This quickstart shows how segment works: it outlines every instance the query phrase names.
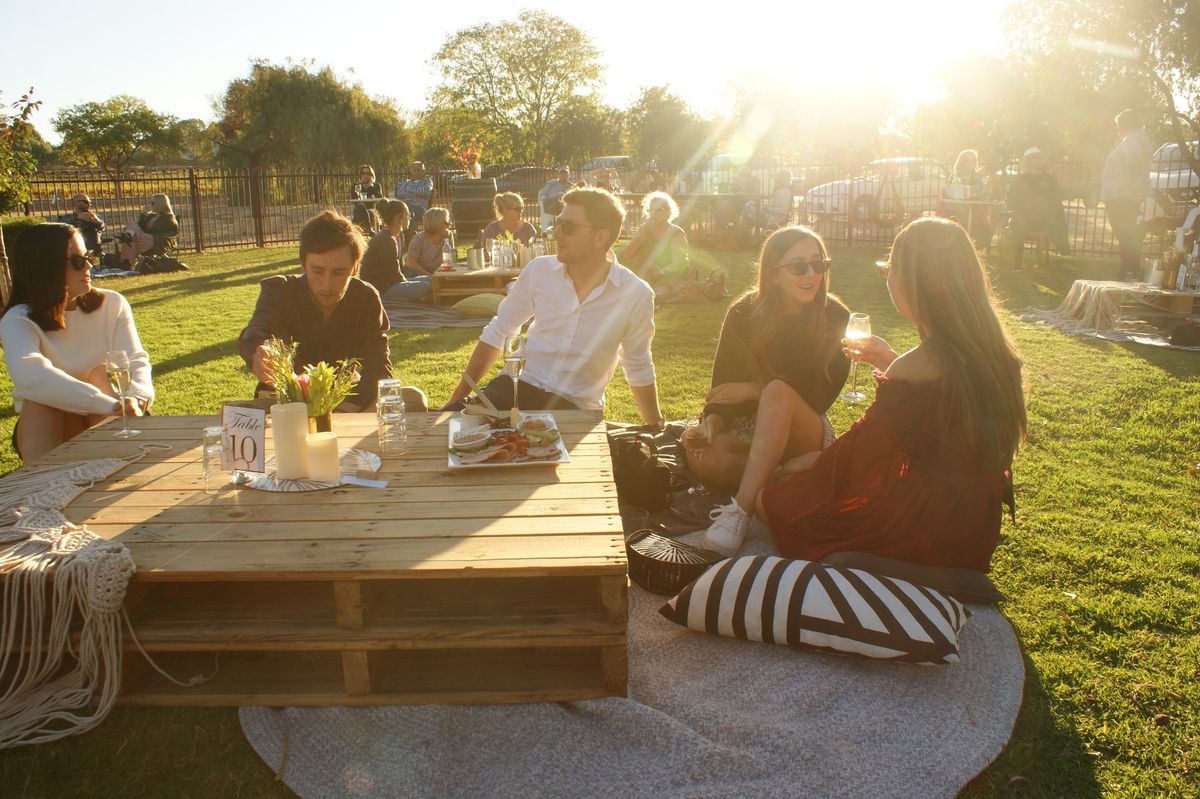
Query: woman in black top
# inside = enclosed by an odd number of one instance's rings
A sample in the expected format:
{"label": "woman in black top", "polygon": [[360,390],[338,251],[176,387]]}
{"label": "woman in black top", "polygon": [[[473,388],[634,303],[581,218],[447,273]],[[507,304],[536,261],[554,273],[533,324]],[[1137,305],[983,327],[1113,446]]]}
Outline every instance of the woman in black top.
{"label": "woman in black top", "polygon": [[691,469],[708,485],[735,488],[740,483],[761,402],[784,401],[807,411],[794,413],[786,453],[820,451],[834,436],[825,413],[838,396],[850,369],[841,344],[849,312],[840,300],[828,292],[830,259],[823,241],[815,231],[799,225],[780,229],[767,239],[760,258],[758,283],[731,306],[723,326],[714,363],[712,383],[699,424],[686,430],[683,442]]}
{"label": "woman in black top", "polygon": [[[383,198],[384,194],[380,185],[376,180],[375,173],[371,166],[365,164],[360,166],[359,173],[359,181],[351,187],[350,200],[364,200],[372,198]],[[354,202],[352,212],[352,222],[360,228],[365,236],[371,236],[380,226],[379,219],[376,213],[379,203],[373,202]]]}

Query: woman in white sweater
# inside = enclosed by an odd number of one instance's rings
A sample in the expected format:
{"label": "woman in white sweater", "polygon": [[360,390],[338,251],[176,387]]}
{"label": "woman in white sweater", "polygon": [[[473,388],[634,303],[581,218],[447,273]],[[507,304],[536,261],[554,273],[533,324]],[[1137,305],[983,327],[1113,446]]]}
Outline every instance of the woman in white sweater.
{"label": "woman in white sweater", "polygon": [[13,403],[19,415],[12,445],[24,460],[35,459],[108,416],[120,415],[122,408],[107,380],[104,364],[106,351],[125,350],[130,360],[132,387],[124,410],[131,415],[143,415],[154,396],[149,358],[139,339],[128,302],[117,292],[92,287],[84,242],[75,227],[55,222],[31,226],[19,236],[11,256],[13,287],[11,299],[0,320],[0,337],[8,370],[13,383]]}

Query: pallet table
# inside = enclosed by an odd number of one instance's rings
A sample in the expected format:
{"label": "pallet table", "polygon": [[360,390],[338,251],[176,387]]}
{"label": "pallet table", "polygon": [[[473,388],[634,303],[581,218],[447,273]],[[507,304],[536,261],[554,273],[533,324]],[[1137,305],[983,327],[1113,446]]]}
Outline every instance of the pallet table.
{"label": "pallet table", "polygon": [[[137,566],[125,603],[138,639],[158,664],[179,680],[216,672],[212,679],[192,688],[174,686],[148,666],[127,635],[123,702],[151,705],[339,705],[564,701],[626,693],[627,567],[603,421],[596,411],[557,412],[556,416],[572,461],[558,466],[450,472],[447,467],[447,414],[411,414],[407,454],[386,458],[378,478],[389,480],[386,490],[346,486],[307,493],[276,493],[229,487],[212,496],[203,493],[199,432],[216,417],[148,417],[129,421],[144,433],[134,440],[114,440],[112,422],[87,432],[32,464],[47,465],[136,453],[143,443],[168,443],[82,495],[64,510],[70,520],[127,545]],[[377,448],[373,414],[336,414],[334,424],[341,447]]]}
{"label": "pallet table", "polygon": [[520,270],[490,268],[470,271],[456,267],[450,271],[435,271],[432,276],[433,304],[441,306],[451,305],[464,298],[484,293],[505,295],[508,283],[520,276]]}

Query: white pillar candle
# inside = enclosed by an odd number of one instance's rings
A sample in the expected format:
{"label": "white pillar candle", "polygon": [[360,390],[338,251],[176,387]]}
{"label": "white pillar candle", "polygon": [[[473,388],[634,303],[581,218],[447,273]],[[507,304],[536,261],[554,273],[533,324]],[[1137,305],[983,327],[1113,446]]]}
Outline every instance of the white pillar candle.
{"label": "white pillar candle", "polygon": [[329,482],[339,482],[341,475],[338,459],[338,441],[337,434],[333,432],[319,432],[307,434],[309,478],[314,481]]}
{"label": "white pillar candle", "polygon": [[307,446],[305,438],[307,434],[308,426],[307,407],[305,403],[286,403],[271,406],[272,435],[274,443],[276,463],[276,478],[283,480],[307,479],[308,475]]}

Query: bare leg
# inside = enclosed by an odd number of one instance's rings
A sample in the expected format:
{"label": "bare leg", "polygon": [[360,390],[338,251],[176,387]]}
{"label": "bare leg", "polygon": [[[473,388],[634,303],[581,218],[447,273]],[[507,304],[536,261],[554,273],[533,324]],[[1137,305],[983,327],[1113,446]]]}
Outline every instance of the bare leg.
{"label": "bare leg", "polygon": [[688,465],[705,485],[736,490],[739,484],[745,468],[749,447],[735,436],[725,433],[718,433],[709,445],[703,449],[685,449]]}
{"label": "bare leg", "polygon": [[757,495],[770,479],[784,458],[819,450],[823,439],[823,425],[820,417],[792,388],[782,381],[774,380],[765,387],[760,398],[754,437],[735,499],[741,508],[748,511],[753,509]]}
{"label": "bare leg", "polygon": [[[17,444],[23,460],[28,461],[36,459],[63,443],[82,429],[82,422],[78,416],[74,416],[73,424],[68,418],[68,414],[61,410],[32,401],[26,400],[23,404],[17,429]],[[69,428],[73,430],[68,436]]]}

